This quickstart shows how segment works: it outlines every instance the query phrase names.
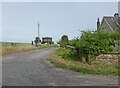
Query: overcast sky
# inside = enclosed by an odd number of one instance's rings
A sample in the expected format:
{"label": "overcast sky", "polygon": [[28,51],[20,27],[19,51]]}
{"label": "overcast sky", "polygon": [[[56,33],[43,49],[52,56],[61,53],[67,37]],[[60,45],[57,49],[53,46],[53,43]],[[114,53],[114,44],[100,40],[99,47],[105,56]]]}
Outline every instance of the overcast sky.
{"label": "overcast sky", "polygon": [[114,13],[118,12],[118,3],[116,2],[72,2],[48,2],[11,2],[9,3],[7,2],[2,4],[2,24],[3,28],[2,33],[2,40],[5,41],[25,42],[31,42],[37,35],[37,23],[39,20],[40,26],[40,38],[45,37],[43,36],[48,36],[52,37],[55,42],[56,42],[60,39],[62,35],[69,35],[67,36],[71,39],[80,35],[80,30],[95,30],[96,28],[96,23],[98,16],[100,19],[101,20],[103,16],[113,16],[114,14]]}

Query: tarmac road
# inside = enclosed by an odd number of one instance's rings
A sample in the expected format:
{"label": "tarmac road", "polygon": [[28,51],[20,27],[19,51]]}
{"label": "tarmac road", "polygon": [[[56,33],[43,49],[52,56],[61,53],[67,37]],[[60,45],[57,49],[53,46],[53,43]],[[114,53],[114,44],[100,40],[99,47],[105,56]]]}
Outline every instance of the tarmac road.
{"label": "tarmac road", "polygon": [[52,52],[56,50],[56,48],[47,48],[45,49],[34,50],[32,51],[22,52],[6,55],[3,56],[2,67],[2,85],[5,86],[107,86],[105,85],[112,86],[117,86],[118,84],[118,78],[116,77],[97,76],[83,74],[67,70],[63,69],[57,68],[49,62],[48,63],[47,59]]}

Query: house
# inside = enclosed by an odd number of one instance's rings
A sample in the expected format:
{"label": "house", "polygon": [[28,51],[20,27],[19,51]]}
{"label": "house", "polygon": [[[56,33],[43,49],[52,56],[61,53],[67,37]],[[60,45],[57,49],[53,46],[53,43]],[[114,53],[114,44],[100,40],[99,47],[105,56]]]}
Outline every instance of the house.
{"label": "house", "polygon": [[[98,17],[97,24],[97,31],[109,32],[107,33],[112,32],[119,32],[120,34],[120,0],[118,3],[118,13],[115,13],[114,16],[104,16],[101,22],[100,21]],[[118,40],[117,39],[115,47],[119,52],[120,50],[120,40]],[[120,39],[119,36],[117,37]]]}
{"label": "house", "polygon": [[43,37],[42,40],[42,44],[52,44],[53,42],[51,37]]}
{"label": "house", "polygon": [[100,31],[113,32],[120,32],[120,18],[118,13],[115,13],[114,16],[104,16],[100,24],[99,18],[98,17],[97,26],[97,30]]}
{"label": "house", "polygon": [[[98,17],[97,26],[97,31],[100,31],[101,33],[101,31],[104,32],[110,33],[111,32],[119,32],[120,34],[120,17],[118,13],[115,13],[114,16],[104,16],[100,24],[99,18]],[[115,47],[117,50],[120,50],[120,40],[118,41],[117,39]]]}
{"label": "house", "polygon": [[104,16],[101,22],[101,24],[98,17],[97,24],[97,30],[100,31],[113,32],[120,32],[120,0],[118,3],[118,13],[115,13],[114,16]]}

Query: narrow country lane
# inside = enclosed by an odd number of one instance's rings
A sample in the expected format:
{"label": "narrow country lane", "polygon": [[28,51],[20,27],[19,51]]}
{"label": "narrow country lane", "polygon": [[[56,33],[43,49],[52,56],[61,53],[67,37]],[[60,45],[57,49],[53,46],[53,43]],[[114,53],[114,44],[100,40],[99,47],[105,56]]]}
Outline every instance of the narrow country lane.
{"label": "narrow country lane", "polygon": [[97,76],[88,75],[75,72],[63,69],[57,68],[48,61],[47,60],[47,59],[52,52],[56,50],[56,48],[48,48],[44,49],[34,50],[32,51],[22,52],[6,55],[4,55],[2,61],[2,85],[5,86],[84,86],[88,85],[89,86],[93,86],[98,85],[96,86],[104,85],[102,86],[106,85],[110,86],[111,85],[117,85],[118,83],[118,79],[117,77],[113,77]]}

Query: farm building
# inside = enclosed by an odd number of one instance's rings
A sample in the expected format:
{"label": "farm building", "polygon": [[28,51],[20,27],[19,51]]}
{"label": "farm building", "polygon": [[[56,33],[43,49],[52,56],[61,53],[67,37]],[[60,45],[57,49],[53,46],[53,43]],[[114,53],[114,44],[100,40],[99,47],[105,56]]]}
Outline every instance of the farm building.
{"label": "farm building", "polygon": [[53,42],[51,37],[43,37],[42,40],[42,44],[47,44],[45,43],[49,44],[52,44]]}

